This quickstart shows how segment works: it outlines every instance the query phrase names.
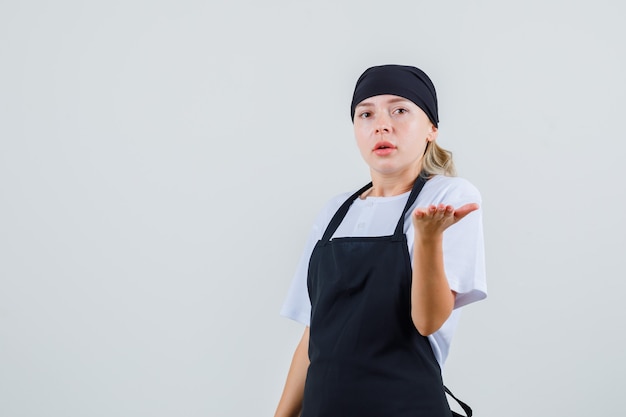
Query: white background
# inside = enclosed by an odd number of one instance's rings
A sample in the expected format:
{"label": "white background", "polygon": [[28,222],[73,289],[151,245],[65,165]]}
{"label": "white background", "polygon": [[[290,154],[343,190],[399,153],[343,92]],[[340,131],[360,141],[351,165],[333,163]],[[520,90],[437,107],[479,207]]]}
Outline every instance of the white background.
{"label": "white background", "polygon": [[523,416],[596,416],[620,414],[626,372],[623,300],[626,256],[624,114],[626,99],[624,5],[619,1],[309,1],[31,1],[3,0],[0,4],[0,415],[4,417],[59,416],[272,416],[302,327],[277,315],[313,217],[329,197],[365,184],[369,174],[353,142],[349,105],[355,80],[367,66],[389,63],[417,65],[428,72],[438,88],[441,118],[439,143],[454,152],[460,174],[476,184],[483,193],[490,299],[466,308],[444,373],[447,384],[474,407],[476,417]]}

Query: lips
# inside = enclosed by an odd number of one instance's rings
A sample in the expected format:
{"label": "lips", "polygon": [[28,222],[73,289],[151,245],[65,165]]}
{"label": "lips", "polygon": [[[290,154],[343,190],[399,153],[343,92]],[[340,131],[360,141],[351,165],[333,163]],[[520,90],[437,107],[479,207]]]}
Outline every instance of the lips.
{"label": "lips", "polygon": [[373,152],[377,155],[381,156],[388,155],[393,152],[396,148],[392,143],[385,141],[381,141],[376,143],[374,149],[373,147]]}

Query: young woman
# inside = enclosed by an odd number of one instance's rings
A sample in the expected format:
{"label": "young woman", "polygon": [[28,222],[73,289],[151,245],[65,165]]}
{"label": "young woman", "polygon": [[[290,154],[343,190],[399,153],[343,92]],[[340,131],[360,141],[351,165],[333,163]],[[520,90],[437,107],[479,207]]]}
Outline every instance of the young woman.
{"label": "young woman", "polygon": [[427,75],[417,67],[385,65],[367,69],[357,81],[351,106],[356,141],[363,158],[370,168],[371,183],[354,193],[345,194],[332,199],[317,217],[281,313],[306,325],[304,333],[294,355],[276,416],[397,417],[449,417],[451,413],[444,393],[441,372],[458,318],[458,308],[486,297],[483,236],[479,191],[466,180],[455,177],[451,154],[437,145],[438,112],[435,88]]}

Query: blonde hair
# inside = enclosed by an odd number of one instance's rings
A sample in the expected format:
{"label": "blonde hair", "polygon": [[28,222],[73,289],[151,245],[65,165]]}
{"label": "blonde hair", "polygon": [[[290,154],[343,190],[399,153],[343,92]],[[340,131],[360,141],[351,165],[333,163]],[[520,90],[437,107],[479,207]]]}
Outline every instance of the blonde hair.
{"label": "blonde hair", "polygon": [[435,175],[456,176],[456,171],[453,160],[452,154],[453,153],[441,147],[434,141],[430,141],[427,145],[422,161],[422,172],[429,176]]}

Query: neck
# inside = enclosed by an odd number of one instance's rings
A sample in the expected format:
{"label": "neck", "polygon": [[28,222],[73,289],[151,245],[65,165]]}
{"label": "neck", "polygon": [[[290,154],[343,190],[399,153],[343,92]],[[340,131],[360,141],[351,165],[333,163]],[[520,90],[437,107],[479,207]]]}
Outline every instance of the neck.
{"label": "neck", "polygon": [[402,172],[389,175],[382,174],[378,172],[371,171],[372,182],[373,186],[360,197],[364,198],[368,196],[375,197],[389,197],[399,195],[407,192],[411,190],[417,177],[421,171],[421,166],[417,169],[413,169]]}

